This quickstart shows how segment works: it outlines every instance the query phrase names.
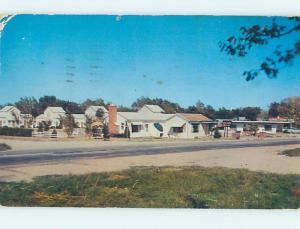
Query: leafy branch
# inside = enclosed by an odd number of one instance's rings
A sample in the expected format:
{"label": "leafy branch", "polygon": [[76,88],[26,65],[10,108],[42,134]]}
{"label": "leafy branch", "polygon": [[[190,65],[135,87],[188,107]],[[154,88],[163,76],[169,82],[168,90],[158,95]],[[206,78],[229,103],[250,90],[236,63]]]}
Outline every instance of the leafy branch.
{"label": "leafy branch", "polygon": [[[260,46],[267,45],[270,40],[278,39],[293,33],[300,31],[300,17],[293,17],[288,20],[295,22],[290,26],[284,26],[277,23],[276,18],[273,20],[271,25],[259,26],[261,25],[255,25],[248,28],[244,26],[240,28],[240,36],[231,36],[224,42],[219,42],[220,51],[232,56],[245,57],[254,46]],[[281,46],[277,46],[271,57],[266,57],[258,69],[249,70],[244,72],[243,74],[246,78],[247,81],[252,80],[257,77],[260,72],[264,72],[268,77],[273,78],[277,77],[279,70],[286,65],[290,65],[295,57],[300,54],[300,41],[297,41],[292,48],[284,50],[281,49]]]}

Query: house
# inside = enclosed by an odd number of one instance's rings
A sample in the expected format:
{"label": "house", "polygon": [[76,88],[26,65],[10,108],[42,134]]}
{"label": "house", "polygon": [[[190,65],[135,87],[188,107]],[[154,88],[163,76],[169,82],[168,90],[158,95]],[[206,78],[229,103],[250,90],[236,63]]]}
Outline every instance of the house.
{"label": "house", "polygon": [[116,105],[109,105],[108,107],[109,121],[108,125],[110,134],[124,134],[128,128],[131,137],[163,137],[186,138],[192,138],[201,137],[209,134],[209,127],[210,123],[213,123],[213,121],[204,116],[199,114],[191,115],[193,114],[184,114],[180,113],[174,114],[167,114],[160,106],[154,105],[145,105],[136,112],[118,112]]}
{"label": "house", "polygon": [[85,116],[86,115],[94,120],[97,119],[96,114],[99,109],[101,109],[103,111],[104,115],[103,119],[104,118],[105,120],[108,116],[108,110],[103,106],[91,106],[87,108],[85,112]]}
{"label": "house", "polygon": [[64,109],[61,107],[47,107],[47,108],[44,112],[44,113],[40,115],[35,118],[35,124],[36,128],[41,122],[50,122],[50,126],[53,127],[59,127],[60,125],[60,119],[63,117],[65,117],[66,113]]}
{"label": "house", "polygon": [[85,128],[86,122],[86,118],[85,114],[72,114],[72,115],[74,118],[74,120],[78,128]]}
{"label": "house", "polygon": [[167,127],[169,131],[168,135],[171,137],[184,138],[197,138],[209,135],[210,133],[210,129],[217,123],[201,114],[179,113],[176,114],[176,115],[171,118],[167,121]]}
{"label": "house", "polygon": [[244,120],[239,119],[235,120],[232,119],[228,120],[218,120],[219,122],[219,127],[222,131],[223,126],[222,125],[223,122],[226,121],[231,123],[229,130],[231,132],[239,132],[241,133],[250,129],[251,126],[257,126],[258,130],[257,132],[265,132],[271,134],[275,134],[278,132],[282,132],[286,128],[290,128],[294,122],[293,120],[284,119],[272,119],[272,118],[268,120],[260,120],[254,121],[243,119]]}
{"label": "house", "polygon": [[14,106],[4,106],[0,111],[0,127],[6,126],[9,127],[19,127],[22,125],[23,125],[21,118],[21,111],[17,108]]}

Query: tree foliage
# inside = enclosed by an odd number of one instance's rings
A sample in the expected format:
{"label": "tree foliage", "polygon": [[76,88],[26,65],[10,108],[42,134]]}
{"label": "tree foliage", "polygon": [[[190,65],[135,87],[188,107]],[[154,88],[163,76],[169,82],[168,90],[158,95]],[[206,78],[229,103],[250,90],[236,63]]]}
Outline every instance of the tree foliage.
{"label": "tree foliage", "polygon": [[61,120],[62,125],[63,123],[63,128],[66,133],[68,137],[71,137],[73,133],[75,128],[77,128],[77,126],[74,118],[72,114],[68,113],[65,116],[60,118]]}
{"label": "tree foliage", "polygon": [[92,122],[93,124],[92,118],[87,115],[84,117],[86,117],[85,128],[86,135],[87,134],[91,134],[92,132]]}
{"label": "tree foliage", "polygon": [[92,106],[105,106],[105,104],[104,100],[100,98],[100,99],[93,100],[89,99],[85,100],[81,105],[82,109],[85,110],[89,107]]}
{"label": "tree foliage", "polygon": [[181,112],[183,111],[183,108],[177,103],[171,102],[167,100],[159,98],[151,99],[147,97],[140,97],[132,104],[132,108],[133,110],[137,110],[143,106],[147,104],[150,105],[157,105],[164,109],[166,113],[170,113]]}
{"label": "tree foliage", "polygon": [[[255,25],[248,27],[244,26],[240,28],[240,33],[238,36],[230,35],[225,42],[219,42],[219,45],[221,52],[225,52],[228,55],[241,57],[245,57],[254,47],[260,47],[258,46],[268,45],[270,41],[281,38],[293,33],[300,33],[300,17],[290,17],[292,18],[287,18],[288,22],[284,25],[280,24],[283,22],[278,22],[278,18],[271,19],[270,24],[262,26],[260,25]],[[270,56],[267,56],[257,69],[253,69],[244,71],[243,75],[245,76],[247,81],[255,79],[261,72],[265,73],[268,77],[273,78],[277,77],[280,69],[288,65],[292,64],[292,62],[300,53],[300,37],[298,41],[297,41],[289,47],[283,47],[279,45],[276,48]]]}
{"label": "tree foliage", "polygon": [[269,110],[269,114],[271,117],[275,117],[279,116],[284,118],[293,119],[297,122],[299,123],[300,121],[300,97],[295,97],[297,96],[293,97],[288,97],[284,99],[279,103],[276,102],[272,103],[271,104]]}
{"label": "tree foliage", "polygon": [[98,108],[95,115],[97,119],[102,120],[103,120],[104,116],[104,114],[105,114],[103,110],[99,108],[99,110]]}
{"label": "tree foliage", "polygon": [[[207,105],[198,100],[195,105],[191,105],[185,108],[178,104],[161,98],[152,99],[145,97],[141,97],[134,102],[131,107],[121,106],[118,107],[118,111],[134,111],[146,104],[160,105],[167,113],[178,113],[182,112],[191,113],[200,113],[212,119],[231,119],[239,117],[244,117],[249,120],[266,119],[269,117],[276,117],[278,116],[293,119],[300,122],[300,97],[289,97],[279,102],[274,101],[270,104],[269,109],[265,111],[259,107],[243,107],[231,109],[223,107],[216,109],[209,105]],[[22,113],[28,113],[33,115],[40,114],[49,106],[62,106],[69,113],[83,113],[84,109],[87,105],[86,101],[91,101],[87,100],[81,104],[70,101],[66,101],[58,99],[54,96],[45,96],[37,100],[32,97],[26,97],[22,98],[14,104],[10,105],[15,105],[20,109]],[[102,111],[97,111],[99,118],[102,117]],[[44,128],[48,130],[48,123],[43,123]],[[102,103],[103,100],[99,99],[98,104]],[[61,124],[58,128],[62,128]],[[86,122],[89,122],[88,117]]]}
{"label": "tree foliage", "polygon": [[105,123],[103,126],[103,131],[102,129],[103,134],[103,138],[105,139],[109,139],[110,137],[109,128],[108,130],[108,125]]}
{"label": "tree foliage", "polygon": [[27,114],[32,114],[33,116],[37,116],[37,110],[38,101],[33,97],[23,97],[19,99],[20,100],[16,102],[15,105],[22,113]]}

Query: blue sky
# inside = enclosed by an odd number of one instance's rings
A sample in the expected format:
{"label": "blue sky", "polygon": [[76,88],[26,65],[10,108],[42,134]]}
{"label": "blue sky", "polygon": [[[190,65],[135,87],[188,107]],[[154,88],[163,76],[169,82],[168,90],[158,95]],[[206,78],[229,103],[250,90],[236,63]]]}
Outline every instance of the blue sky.
{"label": "blue sky", "polygon": [[[269,79],[263,75],[248,83],[242,75],[243,71],[257,68],[267,54],[271,54],[277,43],[290,48],[298,38],[296,33],[280,40],[271,42],[269,46],[256,48],[246,57],[242,59],[228,56],[219,51],[218,42],[223,41],[230,35],[236,34],[241,26],[270,23],[272,19],[265,17],[169,16],[111,16],[17,15],[8,23],[3,32],[0,45],[1,68],[0,77],[0,104],[13,102],[24,96],[33,96],[54,95],[62,99],[81,102],[88,98],[93,99],[100,98],[121,105],[129,105],[140,96],[145,96],[153,98],[159,97],[179,103],[183,106],[193,105],[200,100],[217,108],[224,106],[230,108],[245,106],[258,106],[267,107],[270,102],[279,101],[285,97],[290,96],[300,95],[300,69],[299,60],[295,61],[294,65],[282,70],[277,79]],[[286,19],[281,18],[282,23],[289,23]]]}

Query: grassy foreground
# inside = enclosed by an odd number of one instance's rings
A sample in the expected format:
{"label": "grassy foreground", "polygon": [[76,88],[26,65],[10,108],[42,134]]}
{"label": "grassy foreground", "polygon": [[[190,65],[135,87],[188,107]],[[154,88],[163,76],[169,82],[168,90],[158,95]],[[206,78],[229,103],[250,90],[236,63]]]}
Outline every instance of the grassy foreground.
{"label": "grassy foreground", "polygon": [[279,154],[288,156],[293,157],[300,157],[300,148],[297,148],[293,149],[285,150],[279,153]]}
{"label": "grassy foreground", "polygon": [[0,183],[0,204],[7,206],[74,206],[97,207],[141,207],[164,208],[261,208],[267,209],[278,208],[298,208],[300,197],[300,176],[292,175],[279,175],[267,173],[252,172],[245,170],[218,168],[188,167],[136,167],[119,172],[102,173],[85,175],[49,176],[37,177],[31,182],[16,182]]}

